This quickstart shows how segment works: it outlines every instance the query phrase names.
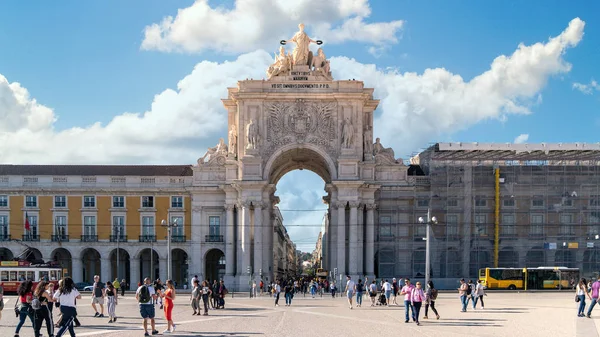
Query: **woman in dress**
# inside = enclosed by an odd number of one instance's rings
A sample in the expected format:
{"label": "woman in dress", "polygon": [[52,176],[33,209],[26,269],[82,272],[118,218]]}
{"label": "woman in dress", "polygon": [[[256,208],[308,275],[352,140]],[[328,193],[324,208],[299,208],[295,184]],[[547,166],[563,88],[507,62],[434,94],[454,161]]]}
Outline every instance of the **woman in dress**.
{"label": "woman in dress", "polygon": [[169,279],[166,281],[166,285],[167,289],[160,295],[164,300],[164,306],[165,318],[167,321],[167,329],[162,333],[171,333],[175,331],[176,327],[172,319],[172,313],[174,304],[173,302],[175,298],[175,290],[174,286],[173,281]]}
{"label": "woman in dress", "polygon": [[109,318],[109,322],[107,323],[112,323],[117,321],[116,312],[115,314],[116,306],[118,303],[118,291],[110,281],[106,281],[106,286],[104,290],[104,295],[107,300],[107,307]]}
{"label": "woman in dress", "polygon": [[26,320],[27,316],[31,319],[32,327],[35,327],[33,312],[33,310],[31,307],[31,303],[33,298],[33,294],[32,289],[33,284],[31,280],[24,280],[19,286],[17,290],[18,299],[17,299],[19,307],[19,322],[16,327],[14,337],[19,337],[19,333]]}

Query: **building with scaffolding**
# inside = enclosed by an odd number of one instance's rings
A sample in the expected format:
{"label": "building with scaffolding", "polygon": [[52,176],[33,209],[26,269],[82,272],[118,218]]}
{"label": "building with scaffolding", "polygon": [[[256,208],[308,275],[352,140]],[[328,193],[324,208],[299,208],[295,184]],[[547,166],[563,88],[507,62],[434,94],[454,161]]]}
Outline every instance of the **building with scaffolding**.
{"label": "building with scaffolding", "polygon": [[517,267],[562,266],[580,268],[583,276],[597,273],[600,268],[600,144],[509,144],[437,143],[412,158],[408,173],[409,186],[382,186],[379,197],[379,229],[377,263],[379,277],[397,276],[425,277],[425,226],[417,222],[418,217],[426,217],[428,208],[440,223],[432,227],[431,258],[431,278],[438,279],[475,278],[480,267]]}

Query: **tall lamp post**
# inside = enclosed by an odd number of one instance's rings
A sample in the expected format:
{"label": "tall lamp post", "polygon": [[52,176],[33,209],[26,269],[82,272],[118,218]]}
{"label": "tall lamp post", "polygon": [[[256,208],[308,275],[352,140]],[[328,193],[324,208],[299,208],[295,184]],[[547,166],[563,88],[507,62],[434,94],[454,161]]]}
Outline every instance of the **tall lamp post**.
{"label": "tall lamp post", "polygon": [[167,231],[168,235],[167,240],[167,251],[168,249],[167,256],[167,279],[171,279],[171,271],[172,265],[171,258],[172,260],[171,251],[170,245],[171,243],[171,229],[175,227],[177,227],[177,220],[172,223],[167,223],[167,221],[163,219],[160,224],[164,227],[167,227]]}
{"label": "tall lamp post", "polygon": [[433,224],[437,224],[438,222],[436,217],[431,217],[431,208],[428,208],[427,219],[420,217],[418,219],[419,224],[426,224],[426,258],[425,265],[426,263],[425,274],[425,282],[427,286],[430,278],[430,226]]}
{"label": "tall lamp post", "polygon": [[118,280],[119,278],[119,257],[120,253],[119,249],[120,233],[120,228],[118,225],[116,228],[117,234],[116,238],[117,242],[117,246],[116,267],[117,265],[116,276]]}

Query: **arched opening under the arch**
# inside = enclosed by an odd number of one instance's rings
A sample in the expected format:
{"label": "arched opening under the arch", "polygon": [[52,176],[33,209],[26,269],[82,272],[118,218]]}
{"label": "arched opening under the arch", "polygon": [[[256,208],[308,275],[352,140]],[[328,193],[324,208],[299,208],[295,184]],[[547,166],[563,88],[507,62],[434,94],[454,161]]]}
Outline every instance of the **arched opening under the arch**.
{"label": "arched opening under the arch", "polygon": [[155,250],[148,248],[142,250],[139,254],[140,266],[140,280],[131,280],[135,282],[141,281],[148,276],[151,280],[156,280],[159,276],[159,258],[158,254]]}
{"label": "arched opening under the arch", "polygon": [[206,253],[205,264],[205,278],[211,282],[211,285],[214,280],[220,280],[224,277],[225,273],[225,254],[219,249],[211,249]]}
{"label": "arched opening under the arch", "polygon": [[44,263],[43,257],[41,252],[38,249],[34,248],[26,248],[17,258],[25,260],[31,263],[36,264]]}
{"label": "arched opening under the arch", "polygon": [[[93,279],[94,275],[100,275],[100,274],[101,268],[100,253],[96,250],[92,248],[88,248],[81,252],[81,256],[83,269],[82,271],[83,279],[82,277],[83,282],[93,283]],[[108,275],[101,275],[105,277]],[[101,278],[102,282],[105,280]]]}
{"label": "arched opening under the arch", "polygon": [[67,249],[63,248],[56,248],[51,254],[52,261],[53,261],[59,264],[63,270],[63,276],[71,277],[73,272],[72,267],[72,255]]}
{"label": "arched opening under the arch", "polygon": [[269,180],[273,184],[278,184],[279,180],[290,171],[299,170],[305,170],[312,171],[327,183],[329,183],[337,177],[335,165],[331,159],[326,154],[322,154],[308,147],[297,147],[282,151],[273,156],[266,165],[265,174],[268,174],[264,178]]}
{"label": "arched opening under the arch", "polygon": [[10,249],[6,248],[0,248],[0,261],[8,261],[13,260],[14,256],[13,252]]}
{"label": "arched opening under the arch", "polygon": [[182,249],[177,248],[171,250],[171,260],[172,264],[171,271],[171,275],[172,279],[177,287],[181,287],[188,284],[188,254]]}
{"label": "arched opening under the arch", "polygon": [[111,268],[111,282],[116,278],[120,281],[125,279],[128,284],[130,284],[130,254],[124,249],[121,248],[112,250],[110,254]]}

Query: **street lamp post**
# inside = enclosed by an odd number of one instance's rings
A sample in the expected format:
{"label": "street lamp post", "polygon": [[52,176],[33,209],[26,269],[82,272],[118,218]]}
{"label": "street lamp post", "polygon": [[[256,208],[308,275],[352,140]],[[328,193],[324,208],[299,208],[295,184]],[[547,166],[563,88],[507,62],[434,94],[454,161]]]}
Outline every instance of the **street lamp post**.
{"label": "street lamp post", "polygon": [[171,279],[171,271],[172,265],[171,258],[172,260],[171,251],[170,245],[171,243],[171,229],[175,227],[177,227],[177,220],[172,223],[167,223],[167,221],[163,219],[160,224],[164,227],[167,227],[167,234],[168,232],[167,241],[167,279]]}
{"label": "street lamp post", "polygon": [[116,272],[116,276],[118,280],[119,278],[119,255],[120,251],[119,250],[120,232],[120,227],[118,226],[116,227],[117,233],[117,238],[116,236],[117,242],[117,248],[116,265],[117,267]]}
{"label": "street lamp post", "polygon": [[420,224],[426,223],[426,258],[425,265],[426,263],[425,270],[425,281],[426,285],[428,284],[430,277],[430,226],[433,224],[437,224],[438,222],[436,217],[431,217],[431,208],[428,208],[427,214],[427,218],[426,220],[421,217],[417,218]]}

